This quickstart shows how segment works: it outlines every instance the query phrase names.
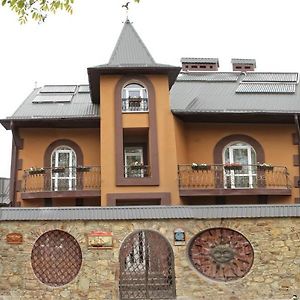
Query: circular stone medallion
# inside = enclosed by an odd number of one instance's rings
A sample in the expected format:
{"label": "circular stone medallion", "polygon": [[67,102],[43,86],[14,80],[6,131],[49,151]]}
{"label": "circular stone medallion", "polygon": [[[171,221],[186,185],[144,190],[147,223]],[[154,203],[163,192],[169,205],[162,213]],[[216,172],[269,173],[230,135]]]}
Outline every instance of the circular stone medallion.
{"label": "circular stone medallion", "polygon": [[211,279],[219,281],[232,281],[243,277],[248,273],[252,266],[254,257],[253,249],[249,241],[239,232],[226,228],[211,228],[197,234],[192,240],[189,247],[189,257],[194,267],[203,275]]}

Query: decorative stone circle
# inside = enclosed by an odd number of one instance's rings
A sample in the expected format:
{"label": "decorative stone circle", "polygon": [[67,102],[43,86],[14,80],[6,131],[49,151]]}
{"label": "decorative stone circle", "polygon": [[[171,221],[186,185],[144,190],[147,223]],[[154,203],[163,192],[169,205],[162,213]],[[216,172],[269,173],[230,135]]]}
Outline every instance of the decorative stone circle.
{"label": "decorative stone circle", "polygon": [[252,266],[254,257],[253,249],[249,241],[240,233],[231,229],[225,228],[213,228],[202,231],[191,240],[188,251],[190,260],[196,270],[208,278],[219,281],[232,281],[244,277],[250,270]]}
{"label": "decorative stone circle", "polygon": [[77,275],[80,269],[82,262],[82,254],[80,246],[74,237],[68,233],[60,230],[53,230],[45,233],[38,238],[33,247],[31,255],[31,262],[34,273],[41,282],[49,286],[56,287],[64,285],[73,280]]}

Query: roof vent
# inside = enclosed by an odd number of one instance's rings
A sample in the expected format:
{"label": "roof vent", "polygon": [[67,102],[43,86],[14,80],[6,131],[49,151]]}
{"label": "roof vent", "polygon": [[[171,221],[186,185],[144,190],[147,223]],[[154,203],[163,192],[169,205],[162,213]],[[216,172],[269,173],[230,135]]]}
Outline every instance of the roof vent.
{"label": "roof vent", "polygon": [[182,68],[183,71],[218,71],[219,63],[219,59],[217,58],[194,58],[184,57],[186,58],[181,58]]}
{"label": "roof vent", "polygon": [[239,71],[244,72],[251,71],[255,71],[256,65],[256,60],[254,59],[241,59],[233,58],[231,61],[233,67],[233,71]]}

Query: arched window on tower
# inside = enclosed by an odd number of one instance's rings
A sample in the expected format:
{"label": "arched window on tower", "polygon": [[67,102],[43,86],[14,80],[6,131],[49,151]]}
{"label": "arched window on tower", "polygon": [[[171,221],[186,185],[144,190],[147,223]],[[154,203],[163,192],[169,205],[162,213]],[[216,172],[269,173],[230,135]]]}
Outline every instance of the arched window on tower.
{"label": "arched window on tower", "polygon": [[244,142],[237,141],[229,144],[224,148],[223,152],[224,174],[224,182],[225,188],[253,188],[257,187],[257,182],[256,165],[257,163],[256,152],[252,146]]}
{"label": "arched window on tower", "polygon": [[52,151],[51,158],[51,170],[52,168],[51,177],[51,185],[53,191],[68,190],[73,190],[76,185],[76,166],[77,164],[75,151],[71,147],[65,146],[59,146]]}
{"label": "arched window on tower", "polygon": [[147,112],[149,111],[148,100],[148,93],[146,88],[140,84],[136,83],[131,83],[126,85],[125,85],[122,90],[122,112]]}

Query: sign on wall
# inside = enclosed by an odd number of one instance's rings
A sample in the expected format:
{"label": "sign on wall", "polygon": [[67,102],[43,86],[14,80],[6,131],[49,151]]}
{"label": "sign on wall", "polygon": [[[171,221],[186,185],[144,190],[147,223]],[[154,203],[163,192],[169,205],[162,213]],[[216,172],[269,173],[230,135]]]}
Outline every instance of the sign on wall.
{"label": "sign on wall", "polygon": [[183,229],[179,228],[178,228],[174,230],[174,245],[177,246],[185,245],[186,241],[185,243],[185,233]]}
{"label": "sign on wall", "polygon": [[23,235],[19,233],[10,233],[6,235],[6,242],[9,244],[22,244],[23,242]]}
{"label": "sign on wall", "polygon": [[113,242],[112,238],[113,234],[112,232],[94,231],[93,231],[88,234],[88,249],[112,249],[113,247]]}

